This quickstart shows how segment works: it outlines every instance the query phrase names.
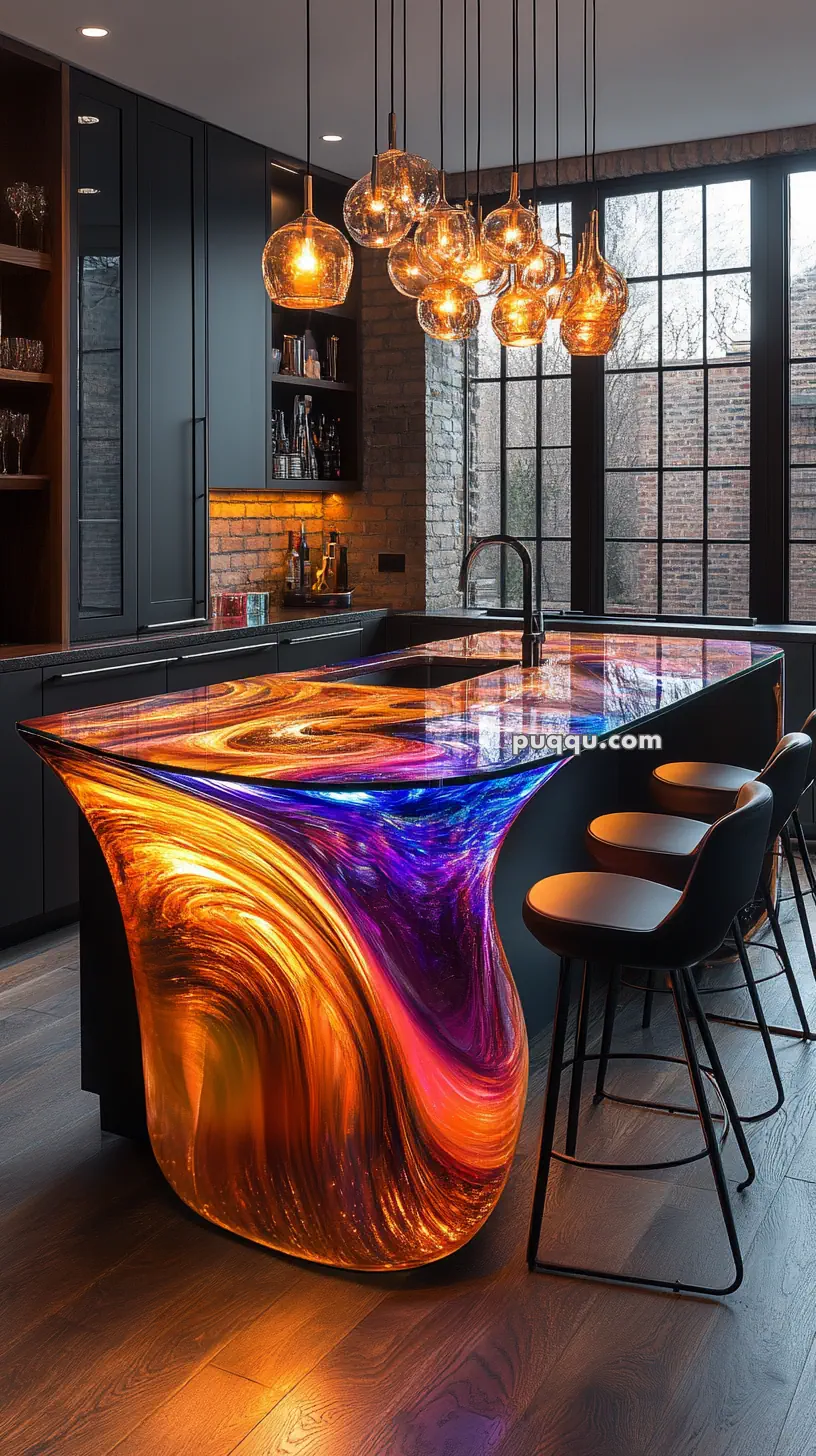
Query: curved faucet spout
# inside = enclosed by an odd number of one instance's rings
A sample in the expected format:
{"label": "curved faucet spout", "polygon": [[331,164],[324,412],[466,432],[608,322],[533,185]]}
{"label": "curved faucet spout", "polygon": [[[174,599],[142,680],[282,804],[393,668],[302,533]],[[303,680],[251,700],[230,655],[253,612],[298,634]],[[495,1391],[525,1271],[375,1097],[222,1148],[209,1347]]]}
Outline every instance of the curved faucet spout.
{"label": "curved faucet spout", "polygon": [[457,589],[464,594],[464,606],[467,606],[467,588],[470,569],[473,562],[484,548],[495,545],[508,547],[515,551],[521,561],[523,606],[522,663],[524,667],[539,666],[541,634],[536,630],[533,611],[533,580],[532,561],[528,550],[517,538],[504,534],[496,534],[478,539],[463,556]]}

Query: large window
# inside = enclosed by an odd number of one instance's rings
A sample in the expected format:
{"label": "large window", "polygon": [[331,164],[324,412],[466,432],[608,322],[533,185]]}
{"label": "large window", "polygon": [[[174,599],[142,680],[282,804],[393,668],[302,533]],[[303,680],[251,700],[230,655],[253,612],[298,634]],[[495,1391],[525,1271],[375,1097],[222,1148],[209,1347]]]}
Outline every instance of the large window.
{"label": "large window", "polygon": [[[469,530],[474,537],[502,531],[523,540],[533,556],[539,604],[552,608],[569,608],[571,560],[571,416],[570,359],[561,343],[558,325],[551,324],[541,347],[505,350],[499,346],[490,324],[493,299],[484,299],[478,333],[468,346],[469,400]],[[475,602],[480,605],[514,605],[520,600],[521,574],[517,558],[505,552],[487,550],[476,561],[473,572]],[[544,240],[555,244],[559,223],[567,259],[571,265],[570,204],[539,208]]]}
{"label": "large window", "polygon": [[[485,307],[478,338],[468,346],[469,410],[468,533],[474,538],[500,529],[524,539],[535,557],[540,606],[587,612],[701,618],[816,621],[816,166],[812,158],[776,158],[736,167],[572,188],[560,207],[563,232],[579,236],[593,205],[600,209],[603,250],[629,280],[630,304],[617,344],[607,359],[568,359],[553,324],[541,349],[520,352],[498,348]],[[521,576],[511,559],[485,559],[478,563],[476,597],[483,604],[519,605]],[[541,209],[549,239],[555,235],[555,204]]]}
{"label": "large window", "polygon": [[816,171],[795,173],[789,180],[789,325],[790,359],[789,420],[790,460],[789,563],[789,612],[792,620],[816,621]]}
{"label": "large window", "polygon": [[617,345],[606,361],[605,604],[607,611],[681,615],[747,615],[749,602],[749,476],[750,452],[751,210],[750,181],[737,180],[706,185],[667,188],[608,198],[605,208],[605,253],[629,281],[630,303]]}

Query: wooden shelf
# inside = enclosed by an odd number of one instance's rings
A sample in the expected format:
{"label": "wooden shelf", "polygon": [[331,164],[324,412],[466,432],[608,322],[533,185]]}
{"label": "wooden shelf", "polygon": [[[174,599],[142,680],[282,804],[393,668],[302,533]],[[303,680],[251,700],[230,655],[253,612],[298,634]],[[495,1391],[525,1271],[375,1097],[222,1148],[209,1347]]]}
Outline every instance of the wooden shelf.
{"label": "wooden shelf", "polygon": [[2,264],[44,272],[50,272],[52,267],[51,255],[31,249],[21,248],[11,245],[0,243],[0,264]]}
{"label": "wooden shelf", "polygon": [[281,491],[293,493],[341,493],[355,491],[360,488],[360,482],[346,480],[334,481],[314,480],[290,478],[273,479],[265,488],[270,491]]}
{"label": "wooden shelf", "polygon": [[0,491],[39,491],[45,489],[49,483],[49,477],[38,475],[16,475],[0,473]]}
{"label": "wooden shelf", "polygon": [[341,392],[356,393],[356,386],[342,382],[304,376],[297,376],[289,374],[283,374],[279,373],[271,375],[273,384],[280,383],[293,387],[318,389]]}
{"label": "wooden shelf", "polygon": [[0,369],[0,382],[24,384],[52,385],[54,376],[48,373],[39,373],[7,369]]}

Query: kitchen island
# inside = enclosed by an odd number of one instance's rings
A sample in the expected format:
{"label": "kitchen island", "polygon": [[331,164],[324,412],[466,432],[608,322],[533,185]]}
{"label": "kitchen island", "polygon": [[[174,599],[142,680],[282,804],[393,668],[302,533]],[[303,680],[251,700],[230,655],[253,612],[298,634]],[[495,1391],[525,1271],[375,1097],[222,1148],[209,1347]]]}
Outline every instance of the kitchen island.
{"label": "kitchen island", "polygon": [[[98,843],[118,902],[118,926],[91,868],[83,883],[83,1084],[101,1093],[103,1125],[115,1128],[133,1076],[124,985],[135,993],[147,1128],[158,1163],[176,1192],[205,1219],[289,1254],[361,1270],[409,1267],[442,1257],[472,1238],[500,1197],[515,1149],[526,1093],[527,1039],[516,979],[537,947],[520,925],[522,896],[538,874],[580,861],[587,818],[623,803],[638,807],[657,756],[717,756],[760,767],[779,733],[782,653],[763,644],[557,632],[543,644],[540,667],[520,668],[518,633],[483,633],[341,667],[255,678],[29,722],[20,731],[70,789]],[[613,738],[642,727],[663,742],[609,753]],[[538,951],[524,975],[546,981],[546,963]],[[587,735],[586,752],[575,753],[574,735]]]}

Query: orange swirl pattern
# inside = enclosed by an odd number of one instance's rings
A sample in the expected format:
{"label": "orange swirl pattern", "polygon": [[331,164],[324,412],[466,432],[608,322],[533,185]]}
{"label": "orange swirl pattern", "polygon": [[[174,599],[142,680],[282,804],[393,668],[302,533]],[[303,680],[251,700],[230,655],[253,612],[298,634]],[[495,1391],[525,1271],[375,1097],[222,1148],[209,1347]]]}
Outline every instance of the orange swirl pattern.
{"label": "orange swirl pattern", "polygon": [[331,791],[230,783],[135,767],[33,735],[32,744],[67,785],[99,840],[116,887],[129,944],[141,1029],[149,1132],[157,1160],[178,1195],[205,1218],[260,1243],[317,1261],[358,1269],[405,1268],[443,1257],[470,1239],[491,1212],[506,1181],[519,1130],[526,1088],[527,1052],[521,1009],[495,929],[490,890],[496,855],[513,817],[560,764],[494,781],[444,788]]}

